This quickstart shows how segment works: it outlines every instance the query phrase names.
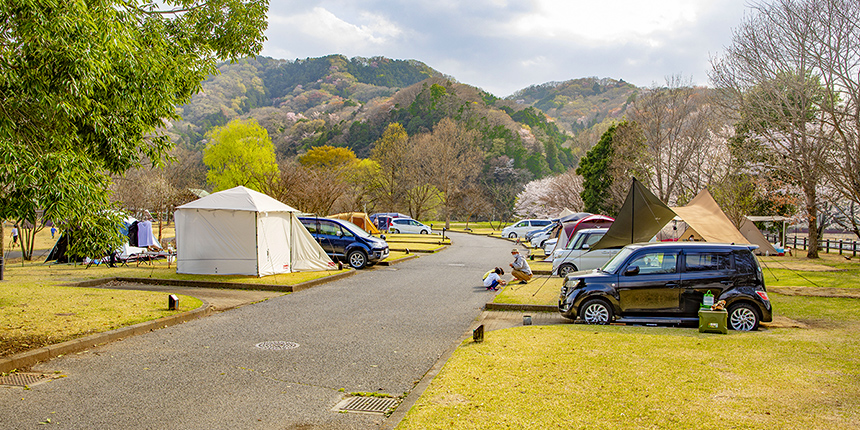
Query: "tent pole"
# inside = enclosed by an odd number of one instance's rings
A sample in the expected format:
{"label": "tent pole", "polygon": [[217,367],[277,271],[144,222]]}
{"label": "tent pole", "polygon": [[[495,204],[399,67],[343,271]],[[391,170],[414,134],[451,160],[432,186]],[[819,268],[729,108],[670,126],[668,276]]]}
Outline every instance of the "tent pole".
{"label": "tent pole", "polygon": [[637,181],[634,176],[633,180],[632,193],[632,202],[631,209],[633,215],[631,225],[631,237],[630,244],[634,243],[635,222],[636,218],[635,213],[635,196],[637,188],[635,186]]}

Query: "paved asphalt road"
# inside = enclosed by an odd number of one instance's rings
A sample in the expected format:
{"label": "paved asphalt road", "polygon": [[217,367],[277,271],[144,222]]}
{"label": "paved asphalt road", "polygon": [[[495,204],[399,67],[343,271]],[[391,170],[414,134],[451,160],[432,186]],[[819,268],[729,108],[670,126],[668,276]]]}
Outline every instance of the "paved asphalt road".
{"label": "paved asphalt road", "polygon": [[[511,244],[498,239],[453,233],[454,244],[444,251],[393,266],[375,268],[338,281],[120,341],[38,365],[32,370],[47,373],[59,372],[63,377],[25,389],[0,387],[0,429],[60,428],[98,429],[373,429],[382,423],[381,415],[341,413],[332,410],[347,392],[378,392],[399,395],[410,391],[440,357],[464,336],[492,294],[479,285],[482,273],[495,266],[508,266]],[[297,342],[298,348],[275,351],[254,346],[265,341]]]}

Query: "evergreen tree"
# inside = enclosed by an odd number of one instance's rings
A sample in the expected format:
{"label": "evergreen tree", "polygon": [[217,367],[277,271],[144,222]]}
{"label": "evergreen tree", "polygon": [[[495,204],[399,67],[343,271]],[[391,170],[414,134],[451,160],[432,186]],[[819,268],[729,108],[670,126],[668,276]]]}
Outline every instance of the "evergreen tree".
{"label": "evergreen tree", "polygon": [[606,202],[613,181],[610,171],[610,167],[614,152],[612,142],[618,126],[613,124],[601,137],[599,141],[580,161],[576,173],[584,178],[583,189],[581,195],[585,211],[593,213],[612,213]]}

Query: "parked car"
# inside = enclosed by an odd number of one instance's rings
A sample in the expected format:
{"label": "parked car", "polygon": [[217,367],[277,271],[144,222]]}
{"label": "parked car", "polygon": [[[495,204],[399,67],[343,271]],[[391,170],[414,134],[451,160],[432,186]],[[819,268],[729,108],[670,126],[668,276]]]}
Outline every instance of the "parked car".
{"label": "parked car", "polygon": [[392,220],[396,218],[409,218],[409,216],[399,213],[374,213],[369,216],[370,220],[374,223],[378,230],[383,231],[388,230]]}
{"label": "parked car", "polygon": [[385,240],[373,236],[351,222],[339,219],[310,217],[299,217],[299,219],[306,228],[333,260],[344,261],[355,269],[361,269],[374,264],[388,257],[390,248]]}
{"label": "parked car", "polygon": [[581,319],[590,324],[606,324],[611,322],[638,323],[694,324],[698,322],[698,311],[706,292],[713,294],[715,302],[725,300],[730,329],[746,331],[757,329],[760,322],[772,322],[772,307],[768,297],[761,268],[753,252],[755,245],[734,245],[697,242],[657,242],[627,245],[600,270],[588,272],[575,272],[568,276],[561,290],[558,307],[561,314],[570,319]]}
{"label": "parked car", "polygon": [[545,242],[549,239],[553,229],[556,223],[552,223],[542,228],[529,232],[526,236],[526,240],[530,241],[532,247],[539,248],[543,248]]}
{"label": "parked car", "polygon": [[615,255],[619,252],[621,248],[610,248],[595,250],[590,249],[596,243],[605,235],[608,230],[607,228],[596,228],[594,229],[585,229],[577,231],[574,236],[564,249],[554,251],[552,258],[553,265],[552,273],[564,278],[570,273],[578,271],[593,270],[601,267],[605,264]]}
{"label": "parked car", "polygon": [[553,238],[545,241],[543,246],[545,255],[551,257],[558,241],[558,238]]}
{"label": "parked car", "polygon": [[512,225],[505,227],[502,231],[502,237],[511,238],[524,238],[529,231],[540,229],[541,227],[545,227],[551,223],[551,221],[546,219],[523,219]]}
{"label": "parked car", "polygon": [[427,234],[431,234],[431,229],[430,227],[411,218],[393,218],[388,230],[392,233],[404,233]]}

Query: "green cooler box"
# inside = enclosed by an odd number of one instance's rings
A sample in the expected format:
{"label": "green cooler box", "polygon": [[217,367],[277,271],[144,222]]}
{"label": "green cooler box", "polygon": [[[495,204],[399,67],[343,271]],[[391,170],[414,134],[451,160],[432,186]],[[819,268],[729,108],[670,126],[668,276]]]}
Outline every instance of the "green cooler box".
{"label": "green cooler box", "polygon": [[724,310],[711,311],[713,310],[701,310],[698,312],[699,320],[699,332],[718,333],[727,334],[727,312]]}

